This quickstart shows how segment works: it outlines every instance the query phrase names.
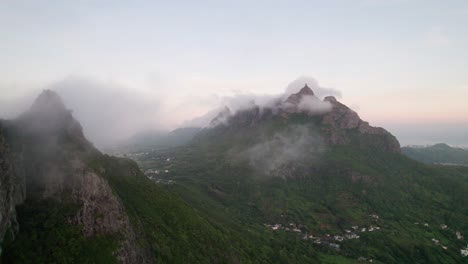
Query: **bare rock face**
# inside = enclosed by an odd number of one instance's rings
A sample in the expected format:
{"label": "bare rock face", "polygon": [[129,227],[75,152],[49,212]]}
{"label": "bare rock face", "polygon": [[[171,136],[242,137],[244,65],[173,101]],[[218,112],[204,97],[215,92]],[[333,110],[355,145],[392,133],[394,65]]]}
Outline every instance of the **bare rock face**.
{"label": "bare rock face", "polygon": [[356,112],[352,110],[345,105],[337,101],[335,97],[329,96],[323,100],[333,104],[333,110],[323,116],[322,123],[323,124],[322,129],[328,137],[329,144],[348,144],[350,140],[349,132],[357,132],[361,135],[373,135],[382,140],[381,145],[386,150],[392,152],[400,152],[400,145],[397,139],[391,134],[383,128],[370,126],[368,122],[363,121]]}
{"label": "bare rock face", "polygon": [[299,104],[303,97],[306,96],[314,96],[314,93],[311,88],[308,87],[306,83],[305,85],[299,92],[295,94],[291,94],[286,100],[285,102],[290,104],[295,105]]}
{"label": "bare rock face", "polygon": [[[24,174],[22,170],[17,166],[22,157],[12,153],[6,139],[3,134],[2,128],[0,126],[0,246],[8,229],[12,231],[10,235],[14,236],[18,230],[18,224],[16,218],[16,213],[15,206],[23,202],[25,198],[25,189]],[[1,253],[1,246],[0,248],[0,255]]]}
{"label": "bare rock face", "polygon": [[11,160],[9,158],[9,152],[4,138],[0,133],[0,242],[2,242],[6,232],[10,227],[16,228],[17,223],[16,218],[14,195],[14,177],[15,177]]}
{"label": "bare rock face", "polygon": [[124,237],[120,247],[115,253],[121,263],[144,263],[143,253],[136,243],[136,236],[120,199],[112,193],[112,190],[105,179],[87,168],[85,164],[78,160],[73,160],[71,165],[74,177],[74,186],[72,194],[72,198],[81,208],[76,216],[72,221],[76,224],[82,225],[84,235],[88,237],[105,234],[110,235],[119,235]]}
{"label": "bare rock face", "polygon": [[226,122],[227,128],[240,128],[253,127],[259,123],[276,117],[280,117],[289,120],[294,114],[305,114],[315,120],[320,119],[318,127],[329,145],[345,145],[354,142],[361,146],[369,146],[391,152],[400,152],[400,145],[396,138],[383,128],[369,126],[369,123],[362,120],[357,113],[338,101],[335,97],[331,96],[325,97],[323,101],[316,97],[311,89],[306,84],[298,93],[292,94],[285,100],[269,107],[261,107],[252,103],[252,107],[238,111],[234,114],[230,114]]}

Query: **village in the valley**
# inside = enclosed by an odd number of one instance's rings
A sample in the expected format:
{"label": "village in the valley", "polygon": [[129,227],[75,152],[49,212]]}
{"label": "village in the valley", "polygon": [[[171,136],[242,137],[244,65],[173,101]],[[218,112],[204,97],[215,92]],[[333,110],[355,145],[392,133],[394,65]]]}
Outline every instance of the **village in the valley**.
{"label": "village in the valley", "polygon": [[[343,233],[330,234],[326,233],[321,235],[314,235],[308,232],[309,228],[303,225],[292,223],[286,224],[263,224],[268,228],[274,231],[285,230],[283,231],[297,233],[304,240],[308,240],[315,244],[319,244],[326,245],[338,251],[339,251],[341,247],[340,243],[346,241],[346,240],[359,239],[361,233],[380,231],[382,228],[376,225],[362,226],[355,225],[350,227],[349,229],[345,229]],[[432,238],[431,241],[435,246],[439,246],[444,250],[448,250],[447,246],[442,244],[440,240],[436,238]],[[468,257],[468,245],[464,248],[460,248],[460,255],[463,257]],[[453,233],[457,240],[464,240],[464,238],[460,231],[454,231]],[[372,258],[361,257],[357,260],[362,261],[374,262]],[[451,230],[446,224],[440,224],[439,226],[441,230]],[[375,214],[370,214],[369,217],[374,219],[377,222],[381,217]],[[415,222],[414,225],[421,225],[424,227],[430,227],[429,223],[423,223]]]}
{"label": "village in the valley", "polygon": [[[152,168],[144,170],[144,175],[149,179],[158,184],[171,185],[176,183],[176,181],[172,179],[168,179],[170,176],[170,171],[173,166],[172,160],[170,157],[162,157],[152,156],[150,159],[159,161],[164,163],[164,167],[163,165],[162,168]],[[151,152],[139,152],[135,153],[116,154],[117,156],[129,158],[138,162],[139,161],[143,160],[149,156]]]}

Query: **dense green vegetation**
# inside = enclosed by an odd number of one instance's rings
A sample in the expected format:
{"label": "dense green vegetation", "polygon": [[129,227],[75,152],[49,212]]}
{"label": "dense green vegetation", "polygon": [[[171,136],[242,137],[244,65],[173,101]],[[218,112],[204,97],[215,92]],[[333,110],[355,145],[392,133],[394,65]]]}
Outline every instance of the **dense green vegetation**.
{"label": "dense green vegetation", "polygon": [[87,238],[82,235],[80,226],[69,223],[69,219],[76,214],[78,207],[71,203],[63,203],[52,200],[28,200],[22,205],[17,207],[20,231],[13,240],[13,232],[9,232],[9,236],[4,242],[4,251],[2,257],[2,263],[86,263],[117,263],[116,259],[112,254],[117,247],[118,243],[118,238],[107,236],[99,236],[91,238]]}
{"label": "dense green vegetation", "polygon": [[450,165],[463,165],[468,166],[468,150],[460,148],[451,147],[445,144],[437,144],[432,146],[426,147],[406,147],[402,148],[402,152],[409,157],[422,162],[431,164],[436,163],[440,163]]}
{"label": "dense green vegetation", "polygon": [[122,200],[133,224],[141,229],[137,231],[141,236],[141,245],[153,253],[159,263],[312,263],[318,263],[322,256],[333,256],[336,252],[329,252],[318,255],[312,244],[303,243],[299,237],[293,236],[285,232],[275,233],[256,222],[240,221],[237,214],[200,193],[185,193],[182,197],[191,197],[196,201],[201,202],[201,206],[192,207],[178,195],[184,192],[200,192],[193,188],[189,189],[181,188],[177,185],[167,188],[155,184],[142,175],[132,161],[105,156],[101,156],[89,163],[98,171],[100,166],[106,170],[105,176],[114,190]]}

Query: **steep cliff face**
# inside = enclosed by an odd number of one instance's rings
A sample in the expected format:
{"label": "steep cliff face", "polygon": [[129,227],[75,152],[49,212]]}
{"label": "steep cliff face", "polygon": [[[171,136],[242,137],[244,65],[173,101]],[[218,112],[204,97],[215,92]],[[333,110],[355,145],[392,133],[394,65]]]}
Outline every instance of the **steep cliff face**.
{"label": "steep cliff face", "polygon": [[[20,165],[18,166],[21,161],[22,156],[13,154],[4,135],[4,131],[0,123],[0,246],[7,232],[10,230],[10,236],[14,236],[18,229],[15,207],[18,204],[23,202],[25,198],[25,191],[24,174]],[[1,246],[0,248],[0,255],[1,253]]]}
{"label": "steep cliff face", "polygon": [[14,175],[12,163],[9,157],[9,152],[4,138],[2,134],[0,134],[0,242],[2,242],[5,235],[8,229],[12,227],[15,229],[17,228],[16,223],[16,217],[14,195]]}
{"label": "steep cliff face", "polygon": [[[24,199],[20,187],[26,186],[28,199],[37,200],[52,199],[64,205],[74,205],[77,209],[75,215],[68,216],[66,221],[81,227],[83,237],[92,238],[98,236],[110,236],[118,240],[118,246],[113,255],[122,263],[142,263],[151,262],[151,256],[139,247],[136,240],[136,233],[130,222],[123,205],[118,196],[115,195],[104,176],[105,170],[97,166],[91,167],[90,163],[94,160],[98,160],[102,155],[84,136],[81,126],[73,117],[70,110],[66,109],[58,95],[51,91],[44,91],[36,100],[30,109],[10,124],[9,129],[16,135],[12,143],[16,146],[15,151],[9,151],[6,140],[0,136],[0,147],[1,183],[0,187],[2,219],[0,225],[0,237],[2,237],[8,228],[15,225],[15,205]],[[17,183],[21,170],[23,170],[25,182],[22,186]]]}
{"label": "steep cliff face", "polygon": [[328,143],[341,145],[350,143],[351,139],[350,132],[355,132],[358,136],[359,143],[366,143],[365,141],[369,139],[369,136],[374,137],[372,144],[375,144],[390,152],[400,152],[400,145],[397,139],[390,133],[383,128],[370,126],[368,122],[362,120],[357,113],[349,108],[345,105],[337,101],[335,97],[329,96],[324,99],[325,102],[331,102],[333,109],[323,116],[322,123],[323,124],[322,129],[327,136]]}
{"label": "steep cliff face", "polygon": [[115,254],[122,263],[143,263],[148,261],[146,254],[136,243],[136,235],[127,215],[124,206],[120,200],[112,191],[107,181],[103,177],[99,175],[80,160],[75,159],[71,161],[72,178],[74,185],[71,189],[72,193],[71,198],[74,203],[79,205],[79,210],[75,217],[70,219],[73,223],[83,226],[83,234],[88,237],[105,234],[110,235],[120,235],[125,238]]}

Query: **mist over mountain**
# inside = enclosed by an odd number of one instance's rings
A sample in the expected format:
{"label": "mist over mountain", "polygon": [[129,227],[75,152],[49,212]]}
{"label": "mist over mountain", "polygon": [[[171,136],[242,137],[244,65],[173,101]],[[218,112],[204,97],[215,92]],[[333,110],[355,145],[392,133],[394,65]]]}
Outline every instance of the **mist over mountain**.
{"label": "mist over mountain", "polygon": [[[198,99],[194,98],[192,104],[171,104],[162,92],[155,94],[149,91],[129,88],[114,82],[107,82],[84,77],[70,77],[47,86],[43,89],[51,89],[57,92],[81,122],[87,136],[99,148],[106,148],[114,146],[130,138],[135,135],[154,130],[168,132],[177,128],[190,127],[205,127],[226,107],[235,112],[249,107],[253,102],[262,107],[271,107],[279,100],[285,100],[289,95],[297,92],[307,83],[313,90],[318,99],[322,99],[326,96],[342,97],[342,93],[336,89],[323,87],[312,77],[300,77],[289,83],[285,89],[278,85],[278,91],[284,91],[283,93],[273,94],[260,94],[253,92],[214,96],[210,100],[197,102]],[[465,135],[468,130],[468,125],[457,123],[427,124],[388,122],[377,120],[378,124],[386,127],[399,138],[403,145],[420,144],[433,144],[439,142],[447,142],[458,145],[468,145]],[[0,113],[3,118],[15,118],[32,103],[35,97],[42,91],[38,89],[15,99],[1,102],[0,107]],[[200,115],[190,109],[196,106],[203,106],[205,114]],[[308,104],[306,99],[303,103],[303,107],[310,105],[318,108],[318,104]],[[183,114],[175,117],[171,114],[183,109]]]}
{"label": "mist over mountain", "polygon": [[[73,109],[73,114],[82,121],[86,134],[93,142],[99,146],[109,146],[127,138],[137,133],[150,129],[155,129],[164,130],[169,128],[160,122],[161,102],[155,97],[150,98],[140,91],[130,91],[115,83],[98,81],[86,78],[75,77],[71,77],[52,84],[44,88],[56,91],[63,99],[66,105]],[[8,116],[13,117],[17,116],[21,110],[21,106],[31,103],[36,93],[21,98],[10,106],[3,106],[7,109],[2,112],[9,112]]]}

